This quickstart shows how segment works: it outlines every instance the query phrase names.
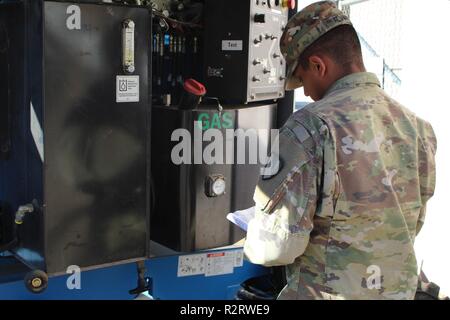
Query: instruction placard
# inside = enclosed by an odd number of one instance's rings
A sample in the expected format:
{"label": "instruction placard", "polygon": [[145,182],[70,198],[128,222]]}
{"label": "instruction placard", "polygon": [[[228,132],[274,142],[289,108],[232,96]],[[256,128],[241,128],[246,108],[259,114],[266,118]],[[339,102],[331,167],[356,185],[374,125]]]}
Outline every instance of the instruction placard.
{"label": "instruction placard", "polygon": [[207,260],[205,276],[209,277],[210,276],[215,276],[220,275],[231,274],[234,272],[235,260],[235,252],[219,252],[217,253],[211,253],[207,254]]}
{"label": "instruction placard", "polygon": [[194,255],[179,256],[178,263],[178,271],[177,276],[180,277],[200,275],[205,273],[206,254],[197,254]]}
{"label": "instruction placard", "polygon": [[191,255],[179,256],[178,261],[178,269],[177,276],[182,277],[200,275],[205,275],[206,277],[230,274],[234,273],[235,268],[243,266],[243,249],[227,251],[220,251],[201,254],[195,254]]}
{"label": "instruction placard", "polygon": [[139,76],[116,76],[116,102],[118,103],[135,102],[139,102]]}

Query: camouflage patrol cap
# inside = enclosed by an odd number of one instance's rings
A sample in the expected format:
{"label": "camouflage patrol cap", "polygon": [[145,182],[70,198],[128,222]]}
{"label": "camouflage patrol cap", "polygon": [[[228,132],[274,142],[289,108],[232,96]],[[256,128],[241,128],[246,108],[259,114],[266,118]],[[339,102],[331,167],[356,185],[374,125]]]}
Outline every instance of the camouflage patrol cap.
{"label": "camouflage patrol cap", "polygon": [[333,1],[319,1],[308,6],[293,16],[286,26],[280,42],[280,49],[286,60],[287,66],[287,73],[286,90],[293,90],[303,86],[301,80],[293,76],[293,74],[297,67],[299,58],[306,48],[307,48],[327,32],[341,25],[352,25],[350,19],[340,10]]}

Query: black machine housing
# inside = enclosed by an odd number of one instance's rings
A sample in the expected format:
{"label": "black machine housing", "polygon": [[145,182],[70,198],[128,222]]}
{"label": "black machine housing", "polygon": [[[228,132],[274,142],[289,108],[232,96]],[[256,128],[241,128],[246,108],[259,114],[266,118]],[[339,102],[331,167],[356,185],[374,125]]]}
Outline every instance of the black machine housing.
{"label": "black machine housing", "polygon": [[[142,259],[149,257],[149,217],[150,123],[151,119],[150,78],[151,14],[146,8],[120,5],[73,1],[16,1],[0,4],[0,61],[1,77],[0,108],[6,129],[1,131],[0,199],[4,204],[2,214],[10,230],[16,230],[14,235],[9,234],[3,243],[16,239],[16,245],[10,249],[20,260],[33,269],[42,269],[50,275],[65,273],[68,266],[75,265],[85,269]],[[135,24],[135,71],[126,73],[123,66],[123,22],[130,18]],[[118,83],[122,76],[140,77],[138,83],[139,97],[131,102],[118,102]],[[31,206],[19,223],[11,223],[20,206]]]}
{"label": "black machine housing", "polygon": [[[280,127],[293,110],[293,93],[284,93],[282,75],[284,71],[275,43],[287,14],[274,13],[266,7],[255,7],[254,0],[153,0],[153,15],[147,6],[131,5],[136,1],[75,1],[19,0],[0,3],[0,249],[8,249],[31,269],[42,269],[50,275],[63,274],[69,266],[76,265],[86,269],[139,260],[156,255],[149,250],[151,240],[176,251],[185,252],[228,246],[244,237],[245,233],[226,219],[227,214],[253,206],[253,192],[259,176],[260,164],[174,164],[169,157],[174,146],[171,135],[175,129],[193,130],[194,121],[205,113],[210,119],[228,113],[232,122],[231,129],[262,129],[267,131]],[[265,52],[260,45],[255,52],[251,41],[263,26],[255,20],[255,13],[282,19],[279,24],[274,20],[264,26],[270,25],[271,55],[266,56],[278,62],[278,69],[266,75],[260,66],[249,65],[250,59]],[[190,77],[204,83],[208,92],[199,106],[187,111],[179,107],[184,81]],[[135,71],[124,67],[124,22],[129,20],[135,23],[134,45]],[[222,78],[208,79],[208,66],[222,62],[234,68]],[[139,77],[137,102],[135,77],[132,98],[120,90],[128,76]],[[222,40],[235,40],[234,35],[242,39],[243,51],[221,50]],[[277,84],[251,81],[255,69],[263,77],[278,77]],[[218,179],[226,180],[225,194],[214,194],[212,183]],[[226,13],[237,12],[236,20],[225,21],[221,9],[228,5]],[[24,205],[30,210],[15,224],[16,214]],[[270,136],[261,133],[258,138],[270,150]],[[251,90],[256,90],[255,99],[251,99]],[[78,8],[82,20],[76,21]]]}
{"label": "black machine housing", "polygon": [[[173,1],[157,0],[154,5],[159,12],[167,11],[171,19],[192,18],[175,27],[164,28],[159,13],[154,21],[153,45],[152,180],[151,240],[177,251],[189,252],[232,245],[245,237],[245,233],[225,218],[229,213],[254,207],[253,195],[260,173],[261,162],[257,164],[217,163],[211,164],[191,162],[187,164],[174,164],[171,158],[171,152],[178,143],[171,140],[172,133],[179,128],[189,131],[194,144],[194,122],[206,117],[210,121],[215,118],[220,120],[215,129],[226,131],[220,125],[224,114],[229,114],[233,130],[244,129],[253,129],[270,134],[270,130],[280,127],[293,110],[293,94],[285,96],[284,87],[285,64],[279,52],[279,40],[288,16],[296,11],[282,8],[281,1],[269,1],[274,7],[269,7],[268,1],[241,0],[209,0]],[[190,111],[178,106],[183,90],[183,80],[193,78],[204,83],[207,91],[202,103]],[[226,188],[225,194],[215,195],[211,190],[211,182],[219,178],[225,180]],[[270,153],[270,135],[258,133],[258,144],[267,146],[262,152]],[[266,20],[263,24],[254,16],[263,14]],[[264,37],[262,43],[254,44],[254,38]],[[257,58],[262,64],[254,65],[250,62]],[[260,76],[262,81],[252,81],[253,76]],[[202,143],[202,151],[208,147],[208,143]],[[270,67],[270,75],[263,70]],[[239,48],[231,48],[236,44]],[[202,18],[198,19],[199,12]]]}
{"label": "black machine housing", "polygon": [[[179,142],[171,139],[172,133],[179,128],[185,129],[194,141],[196,121],[204,121],[203,127],[220,131],[225,140],[227,130],[241,130],[255,134],[255,140],[264,155],[270,151],[271,135],[270,130],[276,128],[277,105],[261,103],[249,106],[230,105],[222,111],[217,110],[217,106],[208,104],[202,105],[194,110],[181,110],[175,107],[153,106],[154,121],[152,129],[153,137],[152,150],[152,175],[155,201],[152,208],[151,236],[153,240],[176,251],[189,252],[230,245],[244,238],[246,233],[225,218],[229,213],[254,207],[253,196],[260,174],[261,165],[250,161],[249,147],[250,139],[246,140],[245,162],[240,165],[236,150],[241,147],[237,138],[233,138],[230,146],[233,163],[226,162],[228,151],[224,141],[222,161],[210,164],[196,162],[192,151],[190,163],[174,164],[171,158],[172,151]],[[211,191],[210,183],[218,177],[225,181],[225,193],[218,195]],[[200,144],[202,154],[211,143],[205,141]]]}

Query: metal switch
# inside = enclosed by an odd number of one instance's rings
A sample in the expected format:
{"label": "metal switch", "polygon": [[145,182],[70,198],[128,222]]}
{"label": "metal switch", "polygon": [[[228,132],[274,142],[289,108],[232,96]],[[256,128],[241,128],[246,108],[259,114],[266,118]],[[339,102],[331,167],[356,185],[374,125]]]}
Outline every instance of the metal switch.
{"label": "metal switch", "polygon": [[255,23],[265,23],[265,14],[255,14],[254,19]]}

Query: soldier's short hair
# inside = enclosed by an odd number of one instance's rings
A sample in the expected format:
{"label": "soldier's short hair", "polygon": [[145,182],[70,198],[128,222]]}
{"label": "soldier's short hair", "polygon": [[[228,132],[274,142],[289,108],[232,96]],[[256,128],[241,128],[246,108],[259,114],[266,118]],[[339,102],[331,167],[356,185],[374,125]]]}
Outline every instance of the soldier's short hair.
{"label": "soldier's short hair", "polygon": [[360,67],[364,66],[362,54],[361,44],[357,33],[355,29],[352,25],[343,25],[333,29],[322,36],[306,49],[299,57],[299,64],[306,70],[309,66],[309,58],[314,55],[326,55],[342,66],[345,71],[350,71],[349,69],[351,64],[355,63]]}

